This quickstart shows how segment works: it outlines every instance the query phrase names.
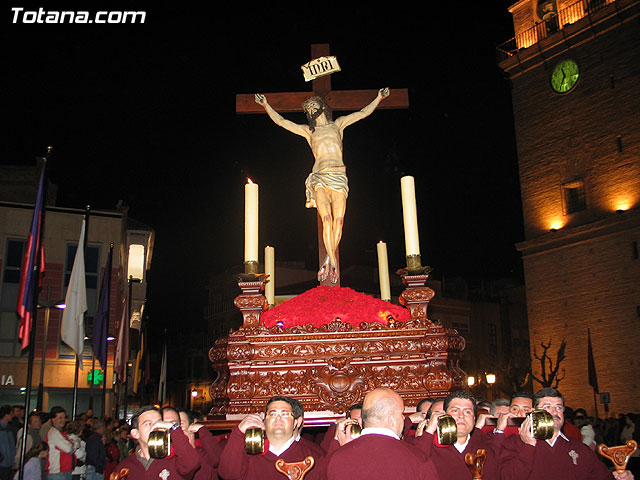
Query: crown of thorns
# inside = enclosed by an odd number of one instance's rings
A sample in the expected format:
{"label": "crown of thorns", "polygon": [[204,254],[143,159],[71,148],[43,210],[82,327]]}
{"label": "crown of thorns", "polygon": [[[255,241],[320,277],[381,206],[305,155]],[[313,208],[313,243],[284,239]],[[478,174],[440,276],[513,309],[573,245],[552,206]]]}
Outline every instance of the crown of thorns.
{"label": "crown of thorns", "polygon": [[327,109],[327,105],[321,97],[318,96],[314,96],[309,98],[303,102],[302,107],[304,111],[307,111],[310,104],[312,103],[316,103],[320,105],[322,111]]}

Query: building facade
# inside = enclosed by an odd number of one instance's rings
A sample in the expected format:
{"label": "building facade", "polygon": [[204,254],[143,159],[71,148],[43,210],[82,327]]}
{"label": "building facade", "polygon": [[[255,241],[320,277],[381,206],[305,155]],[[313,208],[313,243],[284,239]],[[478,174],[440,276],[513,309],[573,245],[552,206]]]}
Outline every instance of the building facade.
{"label": "building facade", "polygon": [[[85,261],[88,310],[85,315],[85,342],[82,356],[83,369],[79,371],[77,412],[83,412],[92,405],[95,413],[100,416],[104,405],[106,415],[114,416],[116,404],[123,403],[116,398],[119,383],[114,381],[113,364],[119,322],[124,318],[133,328],[143,311],[146,288],[146,272],[150,266],[153,247],[154,231],[129,219],[126,210],[118,211],[90,211],[89,215]],[[41,408],[46,411],[55,405],[61,405],[70,413],[72,409],[75,372],[75,356],[72,350],[60,340],[61,309],[55,307],[64,301],[76,252],[85,210],[59,208],[49,204],[46,208],[44,231],[45,271],[38,297],[39,307],[35,323],[36,330],[32,384],[31,409],[36,408],[38,395],[41,386]],[[33,205],[7,201],[16,192],[15,188],[5,189],[6,185],[22,184],[26,189],[31,184],[31,199],[35,198],[40,167],[3,167],[4,176],[0,198],[0,377],[0,404],[24,404],[28,368],[28,350],[22,351],[18,337],[19,320],[16,311],[19,283],[25,244],[29,234],[33,213]],[[94,322],[107,258],[112,245],[113,249],[108,334],[111,338],[108,344],[108,365],[105,373],[94,358],[91,343]],[[134,272],[128,264],[137,256],[141,255],[142,273],[135,273],[136,282],[129,288],[127,273]],[[130,358],[135,360],[138,345],[132,344]],[[131,317],[127,319],[129,290],[131,294]],[[26,194],[18,199],[25,200]]]}
{"label": "building facade", "polygon": [[[511,83],[526,240],[516,245],[523,258],[532,357],[541,355],[543,343],[551,342],[550,355],[554,362],[556,349],[566,340],[566,356],[560,366],[560,388],[569,405],[603,415],[606,409],[588,382],[588,331],[591,336],[599,390],[609,394],[608,412],[619,413],[638,410],[637,398],[640,390],[640,260],[637,255],[640,232],[640,49],[640,3],[636,0],[522,0],[511,6],[516,37],[499,48],[499,64]],[[539,361],[533,358],[533,373],[540,379],[542,372]]]}

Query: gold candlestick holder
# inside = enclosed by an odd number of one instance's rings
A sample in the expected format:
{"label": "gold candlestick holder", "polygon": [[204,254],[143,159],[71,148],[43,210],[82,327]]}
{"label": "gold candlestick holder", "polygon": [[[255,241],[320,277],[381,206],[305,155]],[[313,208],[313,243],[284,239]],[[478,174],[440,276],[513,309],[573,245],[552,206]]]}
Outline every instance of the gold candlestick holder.
{"label": "gold candlestick holder", "polygon": [[433,269],[429,266],[423,266],[421,263],[421,255],[418,254],[406,255],[407,267],[401,269],[397,272],[401,277],[408,276],[415,276],[424,275],[428,276]]}

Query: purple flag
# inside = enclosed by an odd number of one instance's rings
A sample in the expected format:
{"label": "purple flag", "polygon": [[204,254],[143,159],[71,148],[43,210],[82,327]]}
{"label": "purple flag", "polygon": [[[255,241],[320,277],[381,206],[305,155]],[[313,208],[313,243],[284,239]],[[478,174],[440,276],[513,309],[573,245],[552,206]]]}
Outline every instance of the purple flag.
{"label": "purple flag", "polygon": [[92,340],[94,354],[100,363],[102,369],[106,372],[107,366],[107,337],[109,320],[112,265],[113,246],[111,247],[107,258],[103,276],[98,306],[95,319]]}
{"label": "purple flag", "polygon": [[[35,290],[40,282],[41,275],[44,271],[44,242],[41,237],[43,224],[44,196],[45,163],[42,169],[31,228],[25,250],[18,295],[17,312],[20,318],[19,335],[23,351],[29,345],[33,322]],[[40,250],[40,261],[38,266],[38,254]]]}

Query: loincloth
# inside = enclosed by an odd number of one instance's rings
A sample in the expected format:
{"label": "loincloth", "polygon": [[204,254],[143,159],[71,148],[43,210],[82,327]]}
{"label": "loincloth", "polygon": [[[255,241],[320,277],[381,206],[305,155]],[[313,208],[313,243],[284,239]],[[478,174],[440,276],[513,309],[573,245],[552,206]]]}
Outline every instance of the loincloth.
{"label": "loincloth", "polygon": [[305,182],[306,200],[305,206],[308,208],[316,208],[315,192],[318,187],[322,187],[342,193],[347,197],[349,191],[346,170],[344,167],[331,167],[324,170],[310,173]]}

